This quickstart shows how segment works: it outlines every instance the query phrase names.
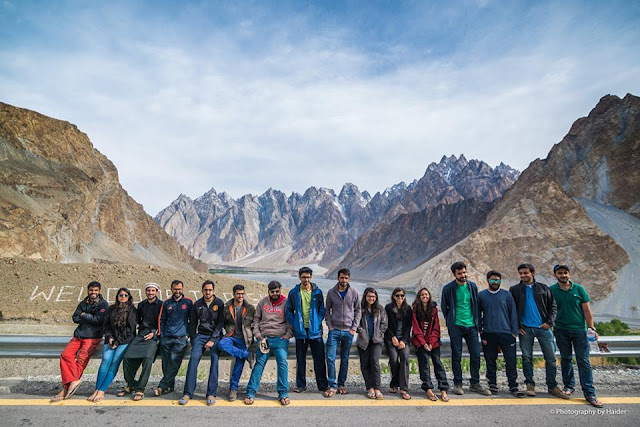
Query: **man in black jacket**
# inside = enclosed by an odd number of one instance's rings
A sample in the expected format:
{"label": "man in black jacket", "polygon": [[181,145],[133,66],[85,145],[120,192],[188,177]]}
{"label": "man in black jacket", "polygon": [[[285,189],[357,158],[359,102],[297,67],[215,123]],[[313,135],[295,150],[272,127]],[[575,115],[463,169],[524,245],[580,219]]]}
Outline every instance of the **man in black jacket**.
{"label": "man in black jacket", "polygon": [[210,280],[206,280],[202,286],[203,297],[194,303],[189,324],[189,332],[191,343],[191,354],[188,366],[183,396],[179,401],[179,405],[185,405],[193,396],[196,386],[198,364],[205,350],[210,350],[210,357],[211,361],[207,388],[206,401],[209,406],[214,405],[217,394],[218,380],[218,365],[219,353],[217,345],[222,336],[222,331],[224,324],[224,304],[222,300],[214,295],[214,283]]}
{"label": "man in black jacket", "polygon": [[73,337],[62,352],[60,359],[60,365],[63,389],[50,400],[54,402],[70,398],[76,391],[81,382],[81,377],[93,353],[102,340],[104,329],[104,322],[108,305],[107,301],[100,295],[101,285],[98,281],[91,281],[87,287],[87,297],[79,303],[72,317],[74,323],[78,324]]}
{"label": "man in black jacket", "polygon": [[[127,383],[127,387],[117,394],[119,397],[135,392],[133,400],[138,401],[143,399],[145,390],[156,355],[158,347],[158,336],[157,338],[159,316],[162,305],[162,301],[158,299],[159,287],[156,283],[147,283],[145,287],[146,300],[140,302],[137,309],[138,319],[138,334],[129,345],[123,361],[123,369],[124,377]],[[142,364],[142,370],[139,379],[135,380],[136,373]]]}
{"label": "man in black jacket", "polygon": [[523,373],[525,377],[526,391],[527,396],[536,396],[535,383],[533,377],[533,345],[536,338],[542,350],[545,361],[546,381],[548,392],[557,397],[564,399],[568,398],[557,385],[556,376],[557,371],[556,364],[554,337],[551,329],[554,325],[557,310],[555,300],[548,286],[535,280],[535,267],[530,264],[522,264],[517,267],[521,281],[509,289],[516,304],[519,326],[519,341],[522,354]]}
{"label": "man in black jacket", "polygon": [[481,385],[479,376],[480,362],[479,319],[477,301],[478,290],[475,283],[467,279],[466,265],[462,262],[456,262],[450,267],[455,279],[443,287],[441,298],[441,309],[446,322],[451,342],[452,360],[452,368],[454,375],[454,385],[452,392],[459,395],[463,395],[461,362],[462,356],[462,340],[466,342],[470,357],[470,386],[469,390],[484,395],[491,395],[490,391]]}

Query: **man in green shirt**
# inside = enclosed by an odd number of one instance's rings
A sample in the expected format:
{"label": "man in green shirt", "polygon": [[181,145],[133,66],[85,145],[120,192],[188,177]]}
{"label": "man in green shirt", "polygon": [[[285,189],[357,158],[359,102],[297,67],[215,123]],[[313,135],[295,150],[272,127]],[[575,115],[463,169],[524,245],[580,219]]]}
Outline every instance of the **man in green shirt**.
{"label": "man in green shirt", "polygon": [[604,406],[602,402],[597,399],[593,382],[593,377],[589,357],[589,342],[587,334],[587,326],[598,339],[594,326],[594,322],[589,303],[590,299],[585,289],[579,284],[570,281],[570,268],[566,265],[557,265],[552,269],[558,282],[550,287],[557,305],[557,313],[554,332],[557,345],[561,355],[561,368],[564,387],[564,392],[569,395],[574,392],[575,382],[572,358],[574,349],[578,368],[580,383],[586,400],[595,407],[600,408]]}

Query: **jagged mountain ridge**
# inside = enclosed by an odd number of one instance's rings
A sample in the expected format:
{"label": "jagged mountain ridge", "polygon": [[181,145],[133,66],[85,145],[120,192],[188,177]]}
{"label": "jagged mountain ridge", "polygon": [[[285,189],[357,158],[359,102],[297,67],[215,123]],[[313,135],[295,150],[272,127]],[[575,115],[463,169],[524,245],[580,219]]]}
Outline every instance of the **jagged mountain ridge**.
{"label": "jagged mountain ridge", "polygon": [[116,168],[105,156],[95,149],[87,136],[70,123],[45,116],[36,112],[0,103],[0,257],[13,256],[62,262],[110,262],[149,263],[170,267],[206,271],[207,266],[192,257],[144,212],[142,206],[133,200],[120,185]]}
{"label": "jagged mountain ridge", "polygon": [[519,172],[503,164],[493,168],[483,162],[452,155],[428,166],[423,177],[407,185],[402,182],[372,196],[351,183],[345,184],[337,195],[332,189],[311,187],[301,194],[295,192],[288,196],[282,192],[271,188],[258,197],[248,194],[234,201],[226,192],[218,193],[213,189],[193,200],[182,194],[154,218],[165,230],[189,250],[192,255],[208,263],[233,263],[247,265],[259,265],[264,259],[264,266],[275,267],[313,263],[328,265],[345,254],[360,236],[375,225],[393,222],[399,215],[417,212],[445,204],[450,204],[469,199],[490,202],[500,197],[515,181]]}

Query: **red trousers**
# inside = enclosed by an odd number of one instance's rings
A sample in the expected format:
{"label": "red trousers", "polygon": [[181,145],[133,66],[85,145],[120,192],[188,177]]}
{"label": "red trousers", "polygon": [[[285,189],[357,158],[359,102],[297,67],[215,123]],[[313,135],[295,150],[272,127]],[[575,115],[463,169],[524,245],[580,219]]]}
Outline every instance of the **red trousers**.
{"label": "red trousers", "polygon": [[93,353],[102,340],[102,338],[88,339],[81,339],[73,337],[62,352],[60,359],[60,367],[63,385],[68,385],[69,383],[80,379]]}

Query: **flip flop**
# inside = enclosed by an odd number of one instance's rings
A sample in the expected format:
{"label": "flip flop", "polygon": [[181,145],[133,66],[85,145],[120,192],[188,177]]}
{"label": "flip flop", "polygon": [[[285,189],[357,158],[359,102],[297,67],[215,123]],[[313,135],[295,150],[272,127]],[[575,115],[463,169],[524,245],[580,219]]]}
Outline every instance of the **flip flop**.
{"label": "flip flop", "polygon": [[376,398],[376,394],[374,390],[371,390],[367,392],[366,395],[369,399],[374,399]]}
{"label": "flip flop", "polygon": [[287,397],[282,397],[284,398],[280,398],[279,401],[282,406],[286,406],[290,404],[290,399]]}
{"label": "flip flop", "polygon": [[426,393],[429,400],[432,401],[437,401],[438,399],[436,395],[434,394],[432,390],[428,390]]}
{"label": "flip flop", "polygon": [[144,392],[136,392],[133,397],[132,400],[135,401],[139,401],[143,400],[144,396]]}
{"label": "flip flop", "polygon": [[324,397],[329,398],[334,396],[336,392],[336,390],[332,388],[330,388],[326,390],[323,395]]}
{"label": "flip flop", "polygon": [[442,390],[441,392],[441,396],[440,397],[441,401],[445,402],[449,402],[449,400],[450,400],[446,391]]}
{"label": "flip flop", "polygon": [[132,393],[133,391],[133,389],[129,387],[125,387],[125,388],[119,391],[116,396],[119,397],[123,397]]}
{"label": "flip flop", "polygon": [[337,389],[337,393],[341,395],[345,395],[348,394],[348,389],[347,389],[344,387],[340,387]]}
{"label": "flip flop", "polygon": [[378,390],[375,391],[375,396],[376,400],[382,400],[384,399],[384,395]]}
{"label": "flip flop", "polygon": [[72,397],[78,389],[81,383],[81,381],[79,381],[72,387],[70,386],[66,393],[64,397],[64,399],[68,399]]}
{"label": "flip flop", "polygon": [[398,392],[398,388],[396,387],[390,387],[389,389],[389,393],[390,393],[394,394]]}
{"label": "flip flop", "polygon": [[410,400],[411,398],[411,396],[407,391],[401,390],[400,393],[401,398],[405,400]]}

